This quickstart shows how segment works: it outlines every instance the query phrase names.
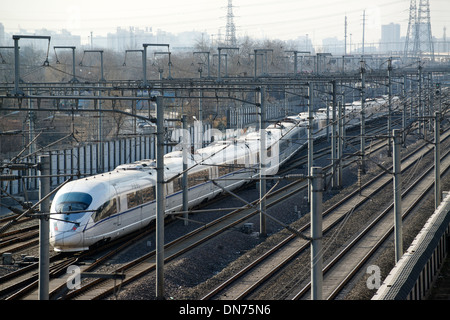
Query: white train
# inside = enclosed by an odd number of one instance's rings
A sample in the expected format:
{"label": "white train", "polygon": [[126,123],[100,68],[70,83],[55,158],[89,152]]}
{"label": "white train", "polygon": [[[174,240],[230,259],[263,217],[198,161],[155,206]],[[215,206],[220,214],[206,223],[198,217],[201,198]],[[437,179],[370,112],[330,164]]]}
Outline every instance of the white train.
{"label": "white train", "polygon": [[[92,245],[119,237],[144,227],[155,219],[156,207],[155,191],[156,181],[156,162],[152,160],[143,160],[129,164],[121,165],[112,171],[69,182],[56,193],[51,206],[50,242],[55,251],[77,251],[88,250]],[[230,190],[240,187],[252,177],[259,175],[260,152],[259,132],[250,132],[236,138],[214,142],[188,156],[188,172],[189,208],[211,199],[222,193],[224,188]],[[271,125],[265,130],[266,148],[264,155],[266,159],[266,175],[274,175],[282,165],[307,143],[307,112],[297,115]],[[181,175],[183,164],[182,151],[175,151],[164,155],[164,172],[166,181],[176,176],[173,180],[165,184],[165,213],[169,214],[182,210],[182,192]],[[319,111],[314,114],[314,127],[315,137],[325,134],[325,130],[321,130],[326,124],[326,113]],[[384,99],[367,107],[367,112],[382,116],[380,106],[385,103]],[[356,104],[346,110],[346,118],[358,120],[359,110]],[[348,125],[358,125],[355,121],[351,120]]]}

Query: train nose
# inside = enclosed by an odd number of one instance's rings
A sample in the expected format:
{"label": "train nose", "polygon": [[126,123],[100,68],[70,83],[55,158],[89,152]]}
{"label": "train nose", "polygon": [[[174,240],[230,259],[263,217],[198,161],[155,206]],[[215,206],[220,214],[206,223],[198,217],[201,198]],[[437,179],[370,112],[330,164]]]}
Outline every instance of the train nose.
{"label": "train nose", "polygon": [[72,231],[66,231],[62,232],[52,232],[50,239],[50,243],[53,247],[55,251],[77,251],[84,250],[83,243],[83,239],[82,232]]}

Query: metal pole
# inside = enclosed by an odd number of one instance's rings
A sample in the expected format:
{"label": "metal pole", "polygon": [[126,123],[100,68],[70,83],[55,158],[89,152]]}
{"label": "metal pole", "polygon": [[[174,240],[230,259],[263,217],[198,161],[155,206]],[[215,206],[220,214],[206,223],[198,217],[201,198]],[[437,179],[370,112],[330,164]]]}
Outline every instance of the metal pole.
{"label": "metal pole", "polygon": [[336,119],[337,97],[337,91],[336,80],[332,80],[332,91],[333,89],[332,96],[333,94],[332,101],[332,124],[331,147],[332,169],[332,187],[335,188],[339,185],[338,180],[337,168],[337,164],[336,145],[337,134],[336,130],[337,126]]}
{"label": "metal pole", "polygon": [[298,71],[297,71],[298,69],[297,54],[299,52],[295,51],[294,52],[294,76],[297,76]]}
{"label": "metal pole", "polygon": [[343,115],[342,111],[343,103],[341,102],[337,105],[339,105],[338,114],[339,127],[338,140],[338,166],[337,171],[338,181],[337,186],[340,187],[342,186],[342,181],[343,167],[342,163],[343,151]]}
{"label": "metal pole", "polygon": [[77,48],[73,47],[72,48],[72,64],[73,62],[72,67],[73,77],[71,81],[75,83],[75,82],[79,82],[78,81],[76,77],[76,72],[75,55],[75,49]]}
{"label": "metal pole", "polygon": [[20,62],[19,47],[18,43],[19,39],[18,37],[13,37],[14,42],[14,46],[15,66],[15,78],[14,83],[15,87],[14,94],[17,95],[21,94],[23,92],[19,91],[20,73],[20,69],[19,71],[20,66]]}
{"label": "metal pole", "polygon": [[260,178],[261,178],[259,183],[260,189],[260,201],[259,205],[260,209],[260,236],[265,237],[267,233],[266,228],[266,216],[263,214],[266,210],[266,202],[265,198],[266,190],[266,180],[265,178],[267,162],[266,136],[265,127],[266,129],[266,115],[264,99],[265,90],[262,86],[258,93],[258,98],[260,106]]}
{"label": "metal pole", "polygon": [[400,156],[401,134],[401,130],[395,129],[393,132],[394,147],[393,162],[394,177],[393,178],[394,202],[394,217],[395,239],[395,260],[397,263],[403,254],[402,227],[402,215],[401,190],[402,186],[401,179],[401,160]]}
{"label": "metal pole", "polygon": [[[314,120],[313,113],[313,107],[314,101],[313,97],[314,93],[313,84],[312,82],[309,83],[308,92],[309,101],[308,106],[308,132],[307,136],[308,142],[308,172],[310,172],[313,165],[313,154],[314,156],[313,149],[313,118]],[[308,180],[308,200],[310,203],[311,199],[311,182],[312,181]]]}
{"label": "metal pole", "polygon": [[258,51],[254,50],[254,60],[255,58],[254,63],[254,78],[256,81],[257,75],[257,52]]}
{"label": "metal pole", "polygon": [[418,121],[419,125],[418,132],[419,136],[421,136],[423,132],[422,131],[423,116],[422,107],[423,109],[422,100],[422,67],[419,60],[418,76],[419,78],[419,86],[418,88],[419,92],[418,111]]}
{"label": "metal pole", "polygon": [[322,251],[322,195],[323,187],[322,168],[318,167],[312,167],[310,172],[312,181],[311,198],[311,203],[310,207],[311,213],[311,287],[311,300],[322,300],[322,289],[323,277],[322,264],[323,260]]}
{"label": "metal pole", "polygon": [[165,206],[164,183],[164,112],[163,97],[159,96],[157,98],[157,110],[156,114],[157,128],[156,167],[157,174],[156,197],[156,299],[164,299],[164,220]]}
{"label": "metal pole", "polygon": [[101,49],[100,53],[101,61],[101,77],[100,81],[103,82],[105,82],[106,81],[104,77],[103,59],[103,52]]}
{"label": "metal pole", "polygon": [[208,78],[210,78],[211,77],[210,72],[210,55],[209,51],[207,55],[208,63]]}
{"label": "metal pole", "polygon": [[188,165],[187,160],[188,162],[188,149],[190,140],[187,134],[187,115],[182,115],[183,136],[182,137],[183,149],[182,153],[183,159],[183,169],[182,182],[183,194],[182,192],[183,200],[183,205],[182,209],[185,213],[184,214],[184,225],[187,226],[188,224],[188,176],[187,171]]}
{"label": "metal pole", "polygon": [[361,171],[364,175],[365,173],[365,62],[363,59],[361,62],[361,114],[360,133],[361,137],[360,138],[360,146],[361,166]]}
{"label": "metal pole", "polygon": [[341,113],[342,123],[342,134],[341,138],[342,142],[342,148],[345,148],[346,146],[346,137],[345,120],[346,115],[345,104],[346,106],[345,100],[345,96],[342,103],[342,110],[341,108],[342,114]]}
{"label": "metal pole", "polygon": [[[39,263],[38,300],[49,300],[49,217],[46,215],[41,215],[39,223]],[[39,156],[39,163],[40,167],[39,174],[42,176],[39,181],[39,198],[43,199],[46,195],[50,193],[50,158],[47,156]],[[50,206],[50,200],[46,198],[40,205],[40,213],[48,213]]]}
{"label": "metal pole", "polygon": [[[392,132],[392,118],[391,120],[392,114],[392,84],[391,80],[392,68],[392,58],[389,58],[388,61],[388,117],[387,121],[388,131],[389,133]],[[391,139],[388,139],[388,157],[392,157],[392,146]]]}
{"label": "metal pole", "polygon": [[[103,173],[104,171],[104,148],[102,136],[102,111],[101,113],[102,108],[101,104],[101,100],[99,98],[98,103],[98,144],[97,142],[98,147],[97,152],[98,150],[97,159],[97,172]],[[99,90],[98,93],[100,97],[103,93]]]}
{"label": "metal pole", "polygon": [[440,205],[441,201],[441,193],[440,188],[441,190],[440,181],[440,112],[435,112],[435,130],[434,134],[435,152],[435,171],[434,169],[435,177],[435,210]]}
{"label": "metal pole", "polygon": [[221,80],[221,49],[223,49],[219,47],[218,50],[218,76],[217,81],[220,82]]}
{"label": "metal pole", "polygon": [[203,90],[200,90],[199,95],[199,118],[198,118],[200,126],[200,132],[197,133],[201,136],[201,149],[203,146],[204,138],[204,134],[203,129],[204,131],[203,124]]}
{"label": "metal pole", "polygon": [[143,68],[143,83],[144,89],[147,85],[147,46],[143,46],[142,62]]}
{"label": "metal pole", "polygon": [[405,73],[404,77],[403,90],[403,98],[405,102],[403,103],[402,122],[402,136],[403,146],[406,146],[406,115],[407,117],[406,109],[407,105],[406,100],[406,90],[407,76]]}

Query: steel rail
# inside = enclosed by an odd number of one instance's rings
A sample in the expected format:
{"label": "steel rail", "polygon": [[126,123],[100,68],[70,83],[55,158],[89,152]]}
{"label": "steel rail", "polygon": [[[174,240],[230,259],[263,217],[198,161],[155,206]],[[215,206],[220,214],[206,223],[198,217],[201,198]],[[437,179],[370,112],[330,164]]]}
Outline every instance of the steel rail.
{"label": "steel rail", "polygon": [[[229,279],[223,284],[215,289],[202,298],[205,299],[211,299],[226,287],[235,282],[241,277],[273,254],[273,253],[278,251],[296,238],[292,234],[269,251],[258,258],[259,259]],[[264,282],[280,268],[285,265],[303,251],[309,248],[309,241],[301,246],[288,258],[277,266],[274,270],[262,277],[261,276],[259,281],[253,283],[253,285],[240,294],[236,299],[242,299],[246,297]],[[325,217],[331,213],[337,208],[354,197],[359,193],[359,190],[355,190],[340,201],[324,211],[323,216]],[[383,172],[378,175],[366,183],[362,188],[366,188],[387,174]],[[331,228],[340,222],[346,215],[344,214],[338,219],[324,229],[324,232],[328,232]],[[404,159],[411,157],[416,156],[416,160],[420,159],[416,150],[407,155]],[[300,232],[305,232],[309,227],[309,223],[298,230]],[[365,197],[356,205],[359,206],[366,202],[369,198]],[[408,166],[402,168],[402,171],[406,170],[414,164],[412,161]],[[387,179],[381,187],[385,186],[391,182],[391,179]],[[445,140],[450,136],[448,130],[446,135],[443,139]],[[429,149],[424,153],[430,153],[433,149]],[[426,148],[426,143],[420,147],[422,148]],[[379,188],[373,192],[379,192]],[[300,242],[306,242],[304,240]]]}
{"label": "steel rail", "polygon": [[[393,202],[384,210],[363,230],[335,257],[323,268],[324,276],[334,267],[339,263],[342,263],[343,258],[374,228],[379,224],[381,220],[386,218],[393,208]],[[391,226],[378,241],[366,254],[359,262],[335,288],[327,297],[328,300],[334,299],[343,289],[354,276],[377,251],[387,239],[394,232],[394,226]],[[402,219],[404,219],[416,208],[418,204],[433,187],[435,182],[431,182],[420,193],[402,214]],[[402,198],[403,198],[416,188],[418,184],[424,180],[427,176],[431,177],[432,170],[434,169],[434,165],[432,165],[414,181],[415,182],[402,192]],[[297,300],[304,296],[310,288],[310,282],[291,299]],[[441,174],[446,172],[450,167],[449,163],[442,171],[441,169]],[[447,157],[450,153],[448,150],[441,158],[441,161]]]}

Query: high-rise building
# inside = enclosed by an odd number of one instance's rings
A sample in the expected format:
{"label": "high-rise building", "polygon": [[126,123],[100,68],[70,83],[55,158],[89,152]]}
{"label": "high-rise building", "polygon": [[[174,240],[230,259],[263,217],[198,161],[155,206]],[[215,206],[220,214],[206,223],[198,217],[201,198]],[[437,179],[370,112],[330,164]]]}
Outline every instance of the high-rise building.
{"label": "high-rise building", "polygon": [[4,27],[2,23],[0,23],[0,45],[5,45],[5,32]]}
{"label": "high-rise building", "polygon": [[400,24],[391,23],[387,25],[382,25],[381,30],[381,35],[380,52],[385,53],[390,53],[397,52],[402,50],[402,45],[400,37]]}

